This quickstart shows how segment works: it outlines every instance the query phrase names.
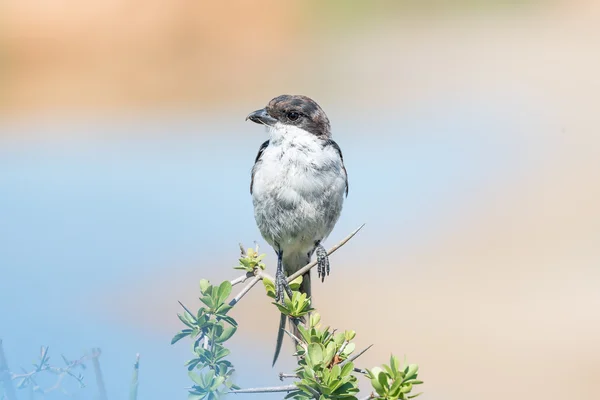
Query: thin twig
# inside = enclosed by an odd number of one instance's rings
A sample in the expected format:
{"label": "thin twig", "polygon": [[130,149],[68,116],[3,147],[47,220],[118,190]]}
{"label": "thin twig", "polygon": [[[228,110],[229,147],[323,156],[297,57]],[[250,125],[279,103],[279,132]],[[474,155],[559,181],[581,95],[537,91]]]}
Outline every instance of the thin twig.
{"label": "thin twig", "polygon": [[373,399],[375,398],[373,393],[370,394],[366,397],[359,399],[362,400],[368,400]]}
{"label": "thin twig", "polygon": [[[230,307],[236,305],[256,284],[259,280],[268,279],[274,282],[274,279],[264,270],[256,269],[252,272],[248,272],[244,275],[229,282],[234,286],[241,283],[245,283],[248,278],[254,277],[229,303]],[[289,392],[300,389],[295,385],[287,385],[285,386],[254,388],[232,390],[228,393],[236,394],[249,393],[266,393]],[[363,224],[342,240],[327,251],[328,256],[332,254],[344,245],[358,233],[363,228],[365,224]],[[317,265],[316,259],[302,268],[287,278],[288,283],[304,274]],[[298,378],[297,374],[289,374],[279,373],[280,380],[287,378]],[[319,398],[320,393],[312,387],[305,386],[307,390],[311,392],[315,398]],[[357,358],[369,349],[372,345],[350,359],[345,360],[342,365]],[[302,343],[300,339],[296,337],[290,332],[284,329],[283,331],[296,341]],[[240,249],[243,257],[245,253],[243,246],[240,243]],[[193,316],[181,302],[181,306],[191,315]],[[364,373],[362,369],[354,369]],[[203,345],[207,344],[206,337]],[[367,399],[371,398],[370,395]]]}
{"label": "thin twig", "polygon": [[[264,270],[256,269],[254,272],[250,272],[231,281],[232,286],[245,282],[249,278],[253,276],[256,277],[228,304],[233,307],[257,282],[259,280],[267,279],[274,282],[274,278]],[[362,225],[337,244],[335,245],[327,251],[327,255],[330,255],[343,246],[363,228],[365,224]],[[290,282],[299,276],[302,275],[317,265],[317,261],[313,261],[286,279]],[[185,310],[193,316],[181,302],[180,303]]]}
{"label": "thin twig", "polygon": [[284,392],[288,392],[299,389],[296,385],[288,385],[284,386],[257,388],[241,389],[229,391],[229,393],[239,394],[237,393],[269,393]]}
{"label": "thin twig", "polygon": [[275,282],[274,278],[264,270],[259,270],[261,271],[256,271],[257,276],[260,276],[260,279],[263,280],[265,279]]}
{"label": "thin twig", "polygon": [[246,294],[247,294],[250,289],[260,280],[261,280],[261,276],[257,274],[250,282],[250,283],[241,290],[236,297],[229,302],[229,306],[233,306]]}
{"label": "thin twig", "polygon": [[339,355],[341,355],[343,351],[344,351],[346,347],[349,343],[349,341],[345,340],[340,348],[336,354]]}
{"label": "thin twig", "polygon": [[282,381],[287,378],[298,378],[300,377],[296,374],[289,374],[281,372],[279,375],[279,379]]}
{"label": "thin twig", "polygon": [[[363,228],[366,224],[363,224],[358,228],[337,244],[327,251],[328,256],[332,254],[340,248],[345,244]],[[317,265],[318,261],[316,260],[308,264],[287,278],[287,281],[290,282],[302,275],[303,275],[315,266]]]}
{"label": "thin twig", "polygon": [[362,374],[366,374],[367,372],[366,370],[355,367],[354,369],[353,367],[354,372],[360,373]]}
{"label": "thin twig", "polygon": [[230,282],[232,286],[234,286],[241,283],[245,283],[246,280],[255,276],[256,275],[252,272],[247,272],[246,274],[239,277],[231,281]]}
{"label": "thin twig", "polygon": [[[93,365],[96,378],[96,380],[99,392],[99,396],[100,400],[107,400],[107,394],[102,372],[100,366],[99,359],[100,358],[96,357],[91,361],[93,361]],[[99,349],[94,349],[99,353],[100,353]]]}
{"label": "thin twig", "polygon": [[374,345],[372,344],[360,352],[345,360],[341,363],[340,362],[340,366],[343,366],[349,362],[351,362],[355,360],[362,355],[367,351]]}
{"label": "thin twig", "polygon": [[139,353],[137,354],[136,355],[136,359],[133,372],[132,379],[130,386],[130,389],[129,400],[137,400],[138,393],[139,379],[139,361],[140,357]]}
{"label": "thin twig", "polygon": [[99,357],[100,352],[94,349],[92,354],[83,356],[79,359],[73,361],[69,361],[63,356],[66,366],[61,368],[48,365],[37,368],[30,372],[28,372],[22,368],[23,372],[22,374],[11,374],[11,379],[13,380],[27,378],[31,379],[35,375],[41,372],[47,371],[58,374],[63,373],[67,373],[78,379],[69,371],[75,367],[84,365],[86,361],[90,360],[94,358]]}
{"label": "thin twig", "polygon": [[283,329],[282,330],[292,338],[295,342],[301,344],[306,350],[306,346],[302,340],[301,340],[293,334],[287,330]]}
{"label": "thin twig", "polygon": [[178,301],[178,302],[185,311],[192,317],[195,322],[197,322],[197,318],[196,318],[195,314],[194,314],[180,301]]}

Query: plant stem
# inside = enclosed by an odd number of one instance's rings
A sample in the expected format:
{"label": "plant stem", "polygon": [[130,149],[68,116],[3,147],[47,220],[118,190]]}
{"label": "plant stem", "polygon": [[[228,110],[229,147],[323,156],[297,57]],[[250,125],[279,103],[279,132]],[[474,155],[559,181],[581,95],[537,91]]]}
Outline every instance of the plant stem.
{"label": "plant stem", "polygon": [[100,353],[101,353],[100,349],[93,349],[93,352],[97,352],[98,356],[92,359],[93,363],[94,370],[96,378],[96,382],[98,387],[99,393],[99,400],[108,400],[104,381],[102,372],[100,367],[99,358]]}
{"label": "plant stem", "polygon": [[229,302],[229,306],[233,306],[246,294],[247,294],[250,289],[261,279],[261,275],[256,275],[249,284],[242,289],[236,297]]}
{"label": "plant stem", "polygon": [[360,352],[347,359],[341,363],[340,362],[340,366],[343,366],[349,362],[352,362],[362,355],[367,351],[374,345],[372,344]]}
{"label": "plant stem", "polygon": [[138,388],[139,366],[139,361],[140,355],[138,354],[140,353],[136,354],[136,361],[134,365],[133,375],[132,378],[130,390],[129,400],[137,400]]}
{"label": "plant stem", "polygon": [[233,285],[231,286],[234,286],[241,283],[245,283],[246,280],[255,276],[253,272],[247,272],[246,274],[239,277],[229,282]]}
{"label": "plant stem", "polygon": [[[328,256],[332,254],[340,248],[361,230],[366,224],[363,224],[358,228],[337,244],[327,251]],[[290,282],[298,277],[303,275],[315,266],[317,265],[318,261],[316,260],[308,264],[287,278],[287,281]]]}
{"label": "plant stem", "polygon": [[284,392],[288,392],[299,389],[296,385],[288,385],[284,386],[272,387],[257,388],[243,389],[233,390],[228,393],[238,394],[239,393],[267,393]]}
{"label": "plant stem", "polygon": [[0,381],[3,385],[5,394],[8,400],[17,400],[15,390],[12,381],[10,373],[5,356],[3,348],[2,341],[0,338]]}

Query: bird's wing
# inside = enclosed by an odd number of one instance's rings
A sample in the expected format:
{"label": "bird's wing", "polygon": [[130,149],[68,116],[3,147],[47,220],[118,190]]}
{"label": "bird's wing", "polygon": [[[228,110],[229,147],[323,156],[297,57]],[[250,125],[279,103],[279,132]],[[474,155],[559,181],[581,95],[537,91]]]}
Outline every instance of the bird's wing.
{"label": "bird's wing", "polygon": [[253,166],[251,174],[250,192],[252,195],[253,189],[254,177],[257,167],[261,160],[261,158],[265,150],[268,146],[269,144],[269,140],[266,140],[260,147],[258,153],[256,157],[254,166]]}
{"label": "bird's wing", "polygon": [[348,182],[348,175],[346,169],[344,165],[342,152],[339,146],[335,141],[331,139],[327,139],[325,142],[324,146],[330,146],[334,148],[337,152],[339,154],[342,165],[342,168],[344,172],[345,177],[346,191],[345,189],[346,195],[347,198],[348,194],[349,187]]}

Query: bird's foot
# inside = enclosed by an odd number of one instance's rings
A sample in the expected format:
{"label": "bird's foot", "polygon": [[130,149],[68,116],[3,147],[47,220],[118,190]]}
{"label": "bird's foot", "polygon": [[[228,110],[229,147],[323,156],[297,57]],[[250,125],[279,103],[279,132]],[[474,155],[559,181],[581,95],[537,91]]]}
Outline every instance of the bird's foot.
{"label": "bird's foot", "polygon": [[326,251],[324,247],[319,244],[316,248],[317,264],[318,276],[323,283],[326,275],[328,276],[330,272],[330,265],[328,256]]}
{"label": "bird's foot", "polygon": [[284,291],[288,295],[291,300],[292,296],[292,291],[283,272],[278,270],[275,277],[276,301],[283,303],[284,301]]}

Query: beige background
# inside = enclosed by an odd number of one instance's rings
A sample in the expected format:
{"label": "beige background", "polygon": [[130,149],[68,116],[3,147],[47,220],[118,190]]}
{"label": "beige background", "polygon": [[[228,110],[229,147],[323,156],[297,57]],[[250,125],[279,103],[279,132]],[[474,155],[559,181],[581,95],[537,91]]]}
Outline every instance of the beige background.
{"label": "beige background", "polygon": [[[474,104],[491,100],[511,105],[524,123],[511,138],[540,158],[509,179],[490,183],[472,194],[468,203],[456,204],[435,227],[408,246],[400,245],[395,226],[369,226],[332,260],[334,272],[328,283],[316,286],[316,303],[331,326],[357,329],[359,345],[377,344],[363,359],[362,366],[372,366],[388,359],[390,351],[420,364],[427,399],[597,399],[600,371],[600,111],[600,3],[595,1],[537,1],[522,5],[428,2],[429,7],[408,2],[384,2],[370,8],[358,2],[303,2],[237,2],[233,5],[177,1],[4,1],[0,7],[0,117],[9,125],[43,120],[183,113],[216,115],[245,114],[281,92],[317,93],[320,103],[335,104],[335,118],[356,113],[365,116],[424,108],[433,103],[451,102],[456,93]],[[195,305],[197,285],[183,276],[209,276],[214,280],[234,277],[234,273],[199,267],[199,259],[165,263],[163,271],[150,276],[131,291],[107,300],[99,311],[109,320],[128,325],[133,314],[144,326],[166,336],[179,329],[174,298]],[[236,310],[242,330],[234,339],[239,347],[251,341],[262,365],[268,365],[277,316],[265,309],[263,296],[255,292]],[[4,139],[36,143],[62,135],[4,129]],[[339,295],[362,290],[368,292],[369,302],[352,295],[346,308],[339,309]],[[235,260],[230,252],[216,255],[212,264],[230,266]],[[348,221],[369,222],[368,204],[360,215],[342,217]],[[337,229],[329,244],[347,233]],[[143,129],[129,132],[144,141]]]}

